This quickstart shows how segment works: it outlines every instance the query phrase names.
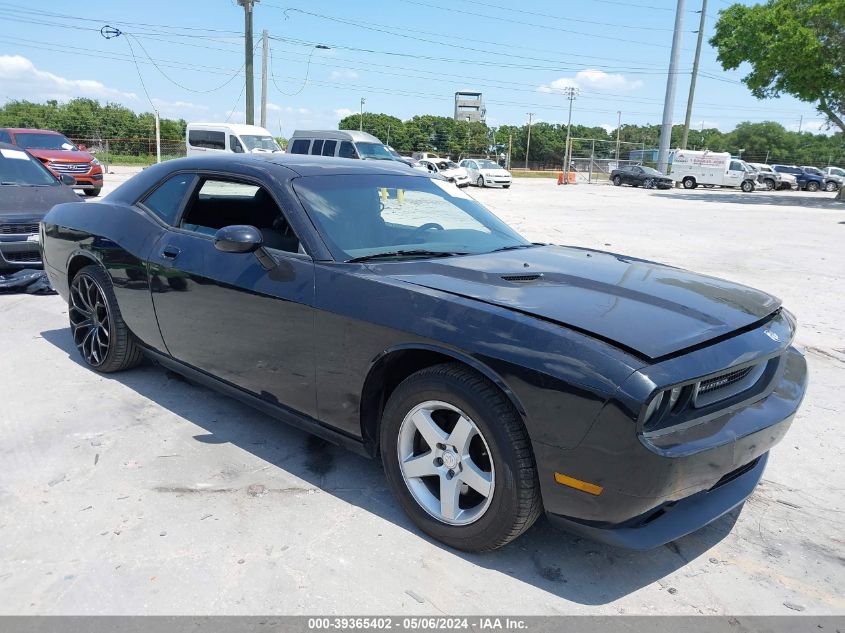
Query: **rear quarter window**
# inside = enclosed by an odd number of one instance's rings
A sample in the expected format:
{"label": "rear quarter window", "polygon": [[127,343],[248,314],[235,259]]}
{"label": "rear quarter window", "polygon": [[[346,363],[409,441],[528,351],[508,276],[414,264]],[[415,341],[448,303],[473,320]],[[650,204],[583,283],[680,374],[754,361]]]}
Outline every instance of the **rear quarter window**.
{"label": "rear quarter window", "polygon": [[167,224],[174,225],[183,202],[194,180],[194,176],[190,174],[177,174],[164,182],[144,198],[143,205]]}
{"label": "rear quarter window", "polygon": [[0,142],[8,143],[10,144],[12,143],[11,136],[9,132],[5,130],[0,130]]}

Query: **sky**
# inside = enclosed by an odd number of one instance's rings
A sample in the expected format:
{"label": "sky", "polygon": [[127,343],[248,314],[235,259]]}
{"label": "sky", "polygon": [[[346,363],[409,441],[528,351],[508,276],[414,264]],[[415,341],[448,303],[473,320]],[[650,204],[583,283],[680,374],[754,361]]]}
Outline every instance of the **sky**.
{"label": "sky", "polygon": [[[619,110],[623,124],[657,124],[661,122],[677,0],[522,0],[260,0],[254,8],[255,38],[265,29],[269,32],[268,129],[287,138],[297,128],[336,128],[340,118],[358,112],[363,97],[365,111],[387,113],[405,120],[417,114],[452,115],[456,90],[472,89],[483,92],[489,126],[525,124],[531,111],[535,122],[566,123],[568,103],[561,90],[572,85],[580,89],[571,114],[574,123],[615,129]],[[79,96],[120,103],[138,112],[157,108],[163,117],[180,117],[190,121],[245,121],[243,10],[234,0],[89,0],[83,3],[35,0],[25,3],[0,1],[0,102],[16,99],[65,101]],[[775,120],[791,130],[822,131],[823,120],[812,105],[788,97],[758,101],[740,81],[747,69],[723,72],[707,39],[712,36],[718,12],[731,4],[725,0],[709,0],[692,125],[730,130],[741,121]],[[683,123],[702,0],[686,0],[673,122]],[[255,39],[255,121],[259,120],[261,41]]]}

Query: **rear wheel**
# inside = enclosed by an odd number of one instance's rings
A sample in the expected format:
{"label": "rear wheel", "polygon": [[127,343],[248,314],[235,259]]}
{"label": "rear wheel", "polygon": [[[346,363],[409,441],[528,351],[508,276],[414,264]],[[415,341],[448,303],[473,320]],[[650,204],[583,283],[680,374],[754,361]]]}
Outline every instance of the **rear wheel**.
{"label": "rear wheel", "polygon": [[424,369],[407,378],[392,394],[385,408],[380,431],[380,451],[389,484],[404,510],[421,530],[452,547],[467,551],[485,551],[501,547],[527,530],[541,513],[541,503],[536,468],[527,433],[513,406],[496,387],[485,378],[460,365],[450,363]]}
{"label": "rear wheel", "polygon": [[682,183],[684,188],[687,189],[692,189],[696,188],[697,184],[694,178],[690,177],[687,177],[683,179]]}
{"label": "rear wheel", "polygon": [[806,185],[806,190],[810,192],[817,192],[819,189],[819,183],[818,183],[814,181],[809,181]]}
{"label": "rear wheel", "polygon": [[767,191],[771,191],[775,189],[775,181],[771,179],[765,179],[764,181],[764,185]]}
{"label": "rear wheel", "polygon": [[832,192],[837,191],[838,187],[834,181],[828,181],[825,185],[824,190],[827,192]]}
{"label": "rear wheel", "polygon": [[68,313],[74,343],[86,364],[97,371],[107,373],[130,368],[139,364],[143,357],[142,352],[123,320],[108,276],[99,266],[91,265],[81,269],[71,282]]}
{"label": "rear wheel", "polygon": [[621,186],[622,184],[622,180],[620,176],[619,175],[615,175],[613,179],[613,184],[616,186]]}
{"label": "rear wheel", "polygon": [[746,180],[742,182],[740,187],[742,191],[747,193],[750,192],[754,191],[755,187],[755,186],[753,182],[754,181]]}

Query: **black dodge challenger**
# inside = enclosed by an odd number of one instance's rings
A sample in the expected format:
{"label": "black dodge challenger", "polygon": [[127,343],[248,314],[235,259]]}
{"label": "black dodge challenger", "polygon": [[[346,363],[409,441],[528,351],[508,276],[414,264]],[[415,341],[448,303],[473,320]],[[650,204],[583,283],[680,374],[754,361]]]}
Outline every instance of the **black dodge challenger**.
{"label": "black dodge challenger", "polygon": [[55,288],[68,300],[72,338],[86,364],[100,372],[129,369],[146,357],[294,425],[382,461],[390,486],[404,509],[421,530],[458,549],[477,551],[498,548],[524,532],[542,512],[565,529],[628,548],[649,548],[686,535],[742,504],[762,477],[769,450],[784,436],[804,395],[807,378],[804,358],[792,345],[796,320],[774,297],[749,287],[634,258],[589,249],[529,243],[455,185],[401,165],[311,157],[267,155],[186,158],[150,167],[97,204],[58,204],[40,225],[45,267]]}

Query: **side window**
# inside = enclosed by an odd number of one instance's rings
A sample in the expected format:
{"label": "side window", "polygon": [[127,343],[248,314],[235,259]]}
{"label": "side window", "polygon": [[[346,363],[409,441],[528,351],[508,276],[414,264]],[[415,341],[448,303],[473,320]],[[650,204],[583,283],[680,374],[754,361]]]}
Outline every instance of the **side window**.
{"label": "side window", "polygon": [[468,166],[472,169],[478,169],[478,166],[476,162],[474,161],[470,161],[468,164]]}
{"label": "side window", "polygon": [[5,130],[0,130],[0,142],[12,144],[11,138],[11,136],[9,132]]}
{"label": "side window", "polygon": [[733,171],[744,171],[742,165],[737,161],[731,161],[730,163],[730,167],[729,169]]}
{"label": "side window", "polygon": [[206,179],[202,183],[187,207],[180,226],[184,229],[205,235],[213,236],[220,228],[232,225],[252,225],[261,231],[264,247],[290,252],[298,252],[300,248],[298,239],[271,195],[262,187],[249,183],[218,179]]}
{"label": "side window", "polygon": [[229,138],[229,142],[231,151],[235,153],[244,153],[244,149],[237,137],[230,135]]}
{"label": "side window", "polygon": [[225,142],[226,138],[225,132],[205,130],[190,130],[188,134],[188,141],[191,146],[201,148],[221,150],[225,150]]}
{"label": "side window", "polygon": [[192,174],[179,174],[172,177],[159,186],[143,200],[142,204],[167,224],[174,225],[183,201],[194,179]]}
{"label": "side window", "polygon": [[357,153],[352,143],[348,141],[341,141],[338,156],[344,158],[358,158]]}
{"label": "side window", "polygon": [[289,149],[289,153],[294,154],[307,154],[309,147],[310,143],[310,139],[295,139]]}
{"label": "side window", "polygon": [[310,154],[315,155],[321,155],[323,147],[324,141],[321,139],[315,139],[312,145]]}
{"label": "side window", "polygon": [[326,140],[323,147],[322,154],[324,156],[334,156],[336,147],[338,142],[334,140]]}

